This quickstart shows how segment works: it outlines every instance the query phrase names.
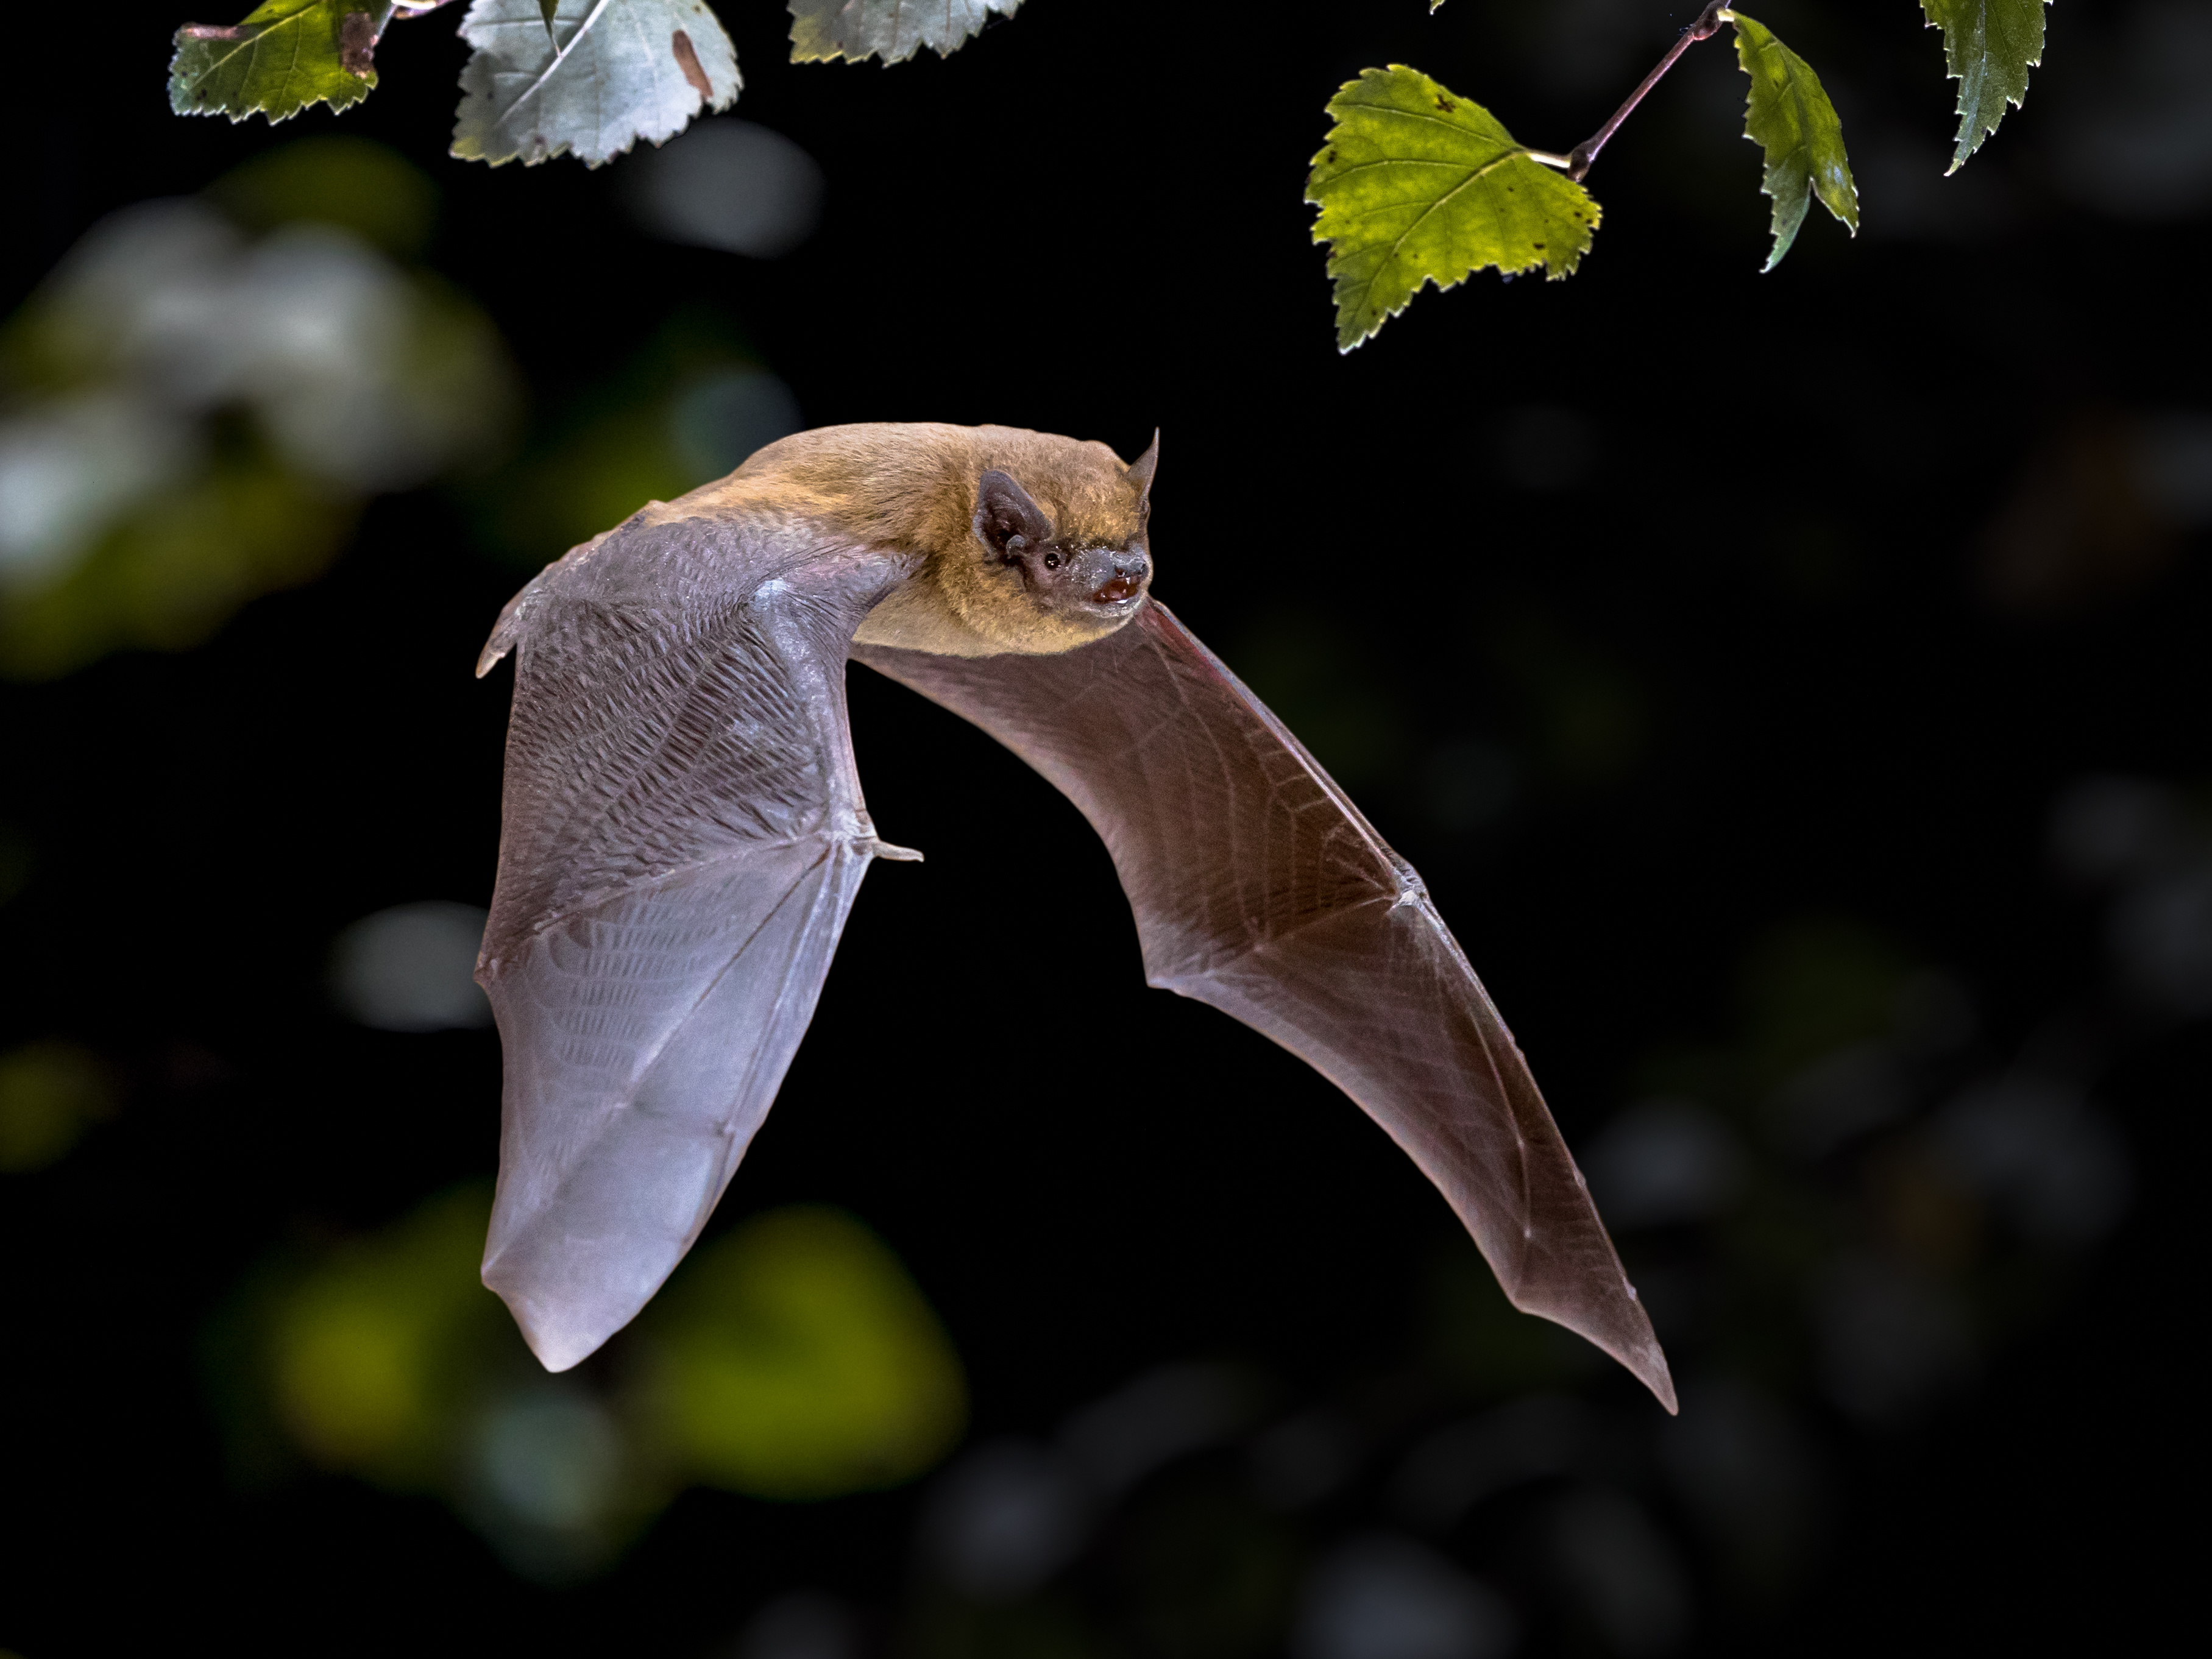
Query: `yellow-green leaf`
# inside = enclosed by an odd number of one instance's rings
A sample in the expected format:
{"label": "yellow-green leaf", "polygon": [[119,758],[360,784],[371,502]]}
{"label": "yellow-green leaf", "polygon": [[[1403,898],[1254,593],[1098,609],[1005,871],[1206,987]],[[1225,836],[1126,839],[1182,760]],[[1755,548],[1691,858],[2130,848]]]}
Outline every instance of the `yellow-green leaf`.
{"label": "yellow-green leaf", "polygon": [[1950,172],[1954,173],[1999,125],[2008,106],[2023,105],[2032,67],[2039,65],[2045,39],[2045,0],[1921,0],[1929,25],[1942,29],[1948,76],[1960,82],[1957,111],[1960,124]]}
{"label": "yellow-green leaf", "polygon": [[1348,351],[1370,336],[1427,282],[1446,289],[1486,266],[1510,276],[1541,266],[1553,279],[1570,275],[1589,247],[1601,210],[1581,185],[1538,161],[1482,106],[1456,96],[1417,70],[1396,65],[1369,70],[1341,88],[1327,108],[1337,123],[1312,163],[1306,198],[1319,207],[1313,238],[1332,244],[1328,270],[1334,282],[1339,349]]}
{"label": "yellow-green leaf", "polygon": [[1855,234],[1858,225],[1857,198],[1836,111],[1813,70],[1762,25],[1738,12],[1725,13],[1735,27],[1740,62],[1751,83],[1747,111],[1746,137],[1764,147],[1765,165],[1762,190],[1772,198],[1772,247],[1764,270],[1771,271],[1790,249],[1814,196]]}
{"label": "yellow-green leaf", "polygon": [[268,0],[234,26],[185,25],[176,33],[169,88],[172,108],[176,113],[225,114],[235,123],[258,113],[273,123],[288,118],[319,100],[339,112],[366,97],[377,82],[373,51],[394,7],[391,0]]}

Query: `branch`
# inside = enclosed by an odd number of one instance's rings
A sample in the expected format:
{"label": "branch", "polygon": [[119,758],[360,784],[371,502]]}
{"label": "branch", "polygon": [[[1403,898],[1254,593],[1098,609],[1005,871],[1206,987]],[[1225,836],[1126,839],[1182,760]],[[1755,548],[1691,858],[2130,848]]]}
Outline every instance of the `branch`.
{"label": "branch", "polygon": [[1564,169],[1569,178],[1579,183],[1584,177],[1603,146],[1692,44],[1712,37],[1729,18],[1726,0],[1710,0],[1702,12],[1680,34],[1668,52],[1599,131],[1565,155],[1533,150],[1527,152],[1532,160]]}

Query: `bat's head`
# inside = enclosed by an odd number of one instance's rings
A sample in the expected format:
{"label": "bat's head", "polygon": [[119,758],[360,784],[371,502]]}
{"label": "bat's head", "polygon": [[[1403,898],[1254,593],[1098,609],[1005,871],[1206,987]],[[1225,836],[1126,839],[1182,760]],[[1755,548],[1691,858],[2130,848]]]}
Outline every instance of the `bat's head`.
{"label": "bat's head", "polygon": [[1033,653],[1058,653],[1113,633],[1133,617],[1147,592],[1153,568],[1148,543],[1149,492],[1157,462],[1158,437],[1136,463],[1125,466],[1103,446],[1055,438],[1024,444],[997,465],[979,466],[972,481],[972,506],[961,545],[941,551],[938,580],[961,619],[1005,649]]}

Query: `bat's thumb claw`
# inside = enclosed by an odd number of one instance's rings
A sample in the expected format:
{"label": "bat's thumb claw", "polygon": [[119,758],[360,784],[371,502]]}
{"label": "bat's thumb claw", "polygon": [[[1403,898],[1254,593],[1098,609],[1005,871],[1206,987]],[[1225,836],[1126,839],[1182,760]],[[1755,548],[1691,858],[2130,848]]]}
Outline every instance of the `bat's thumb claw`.
{"label": "bat's thumb claw", "polygon": [[921,851],[889,843],[879,839],[872,838],[865,845],[866,850],[873,857],[896,861],[924,861],[924,855]]}

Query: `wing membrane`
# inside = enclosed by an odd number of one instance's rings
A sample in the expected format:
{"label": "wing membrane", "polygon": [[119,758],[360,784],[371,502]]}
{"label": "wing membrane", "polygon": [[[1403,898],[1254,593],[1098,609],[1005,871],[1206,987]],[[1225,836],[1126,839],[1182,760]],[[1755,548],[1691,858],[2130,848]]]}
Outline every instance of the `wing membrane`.
{"label": "wing membrane", "polygon": [[1283,726],[1163,606],[1151,601],[1120,633],[1060,656],[957,659],[857,646],[852,654],[989,731],[1067,794],[1105,840],[1135,913],[1149,982],[1216,1006],[1306,1060],[1365,1109],[1431,1177],[1468,1228],[1515,1305],[1575,1329],[1625,1364],[1672,1411],[1674,1397],[1664,1357],[1520,1051],[1419,880]]}
{"label": "wing membrane", "polygon": [[478,975],[492,1000],[506,1057],[501,1174],[483,1272],[550,1370],[572,1366],[635,1315],[696,1240],[769,1109],[811,1018],[860,877],[878,850],[854,777],[842,689],[845,641],[902,564],[849,548],[782,545],[740,523],[690,520],[617,532],[550,570],[510,610],[494,645],[520,640],[518,684],[510,732],[500,876]]}

